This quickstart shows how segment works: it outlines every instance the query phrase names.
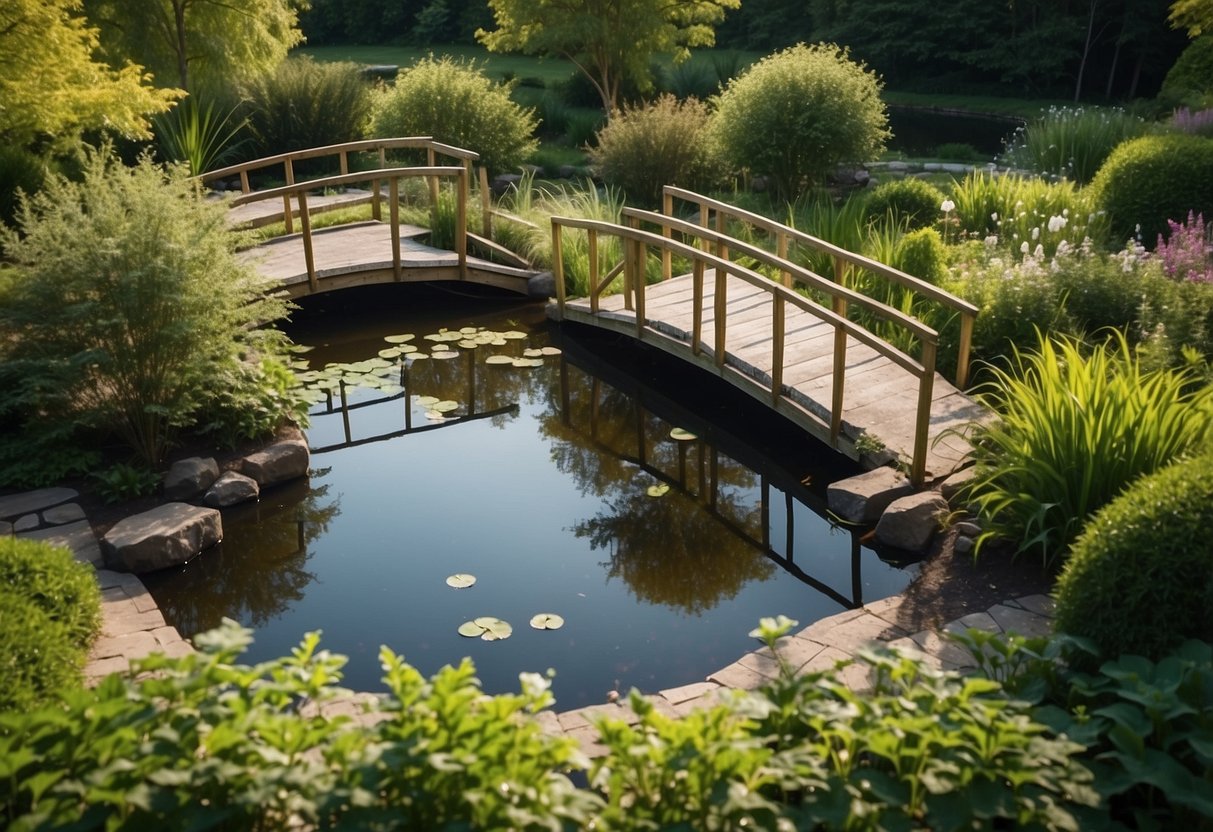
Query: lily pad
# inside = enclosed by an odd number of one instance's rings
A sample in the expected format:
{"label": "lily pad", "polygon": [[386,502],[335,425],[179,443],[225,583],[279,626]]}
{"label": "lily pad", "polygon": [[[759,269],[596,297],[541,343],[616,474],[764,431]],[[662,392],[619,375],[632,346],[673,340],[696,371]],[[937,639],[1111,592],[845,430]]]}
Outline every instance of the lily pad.
{"label": "lily pad", "polygon": [[475,335],[478,331],[476,327],[469,326],[460,328],[459,332],[466,335]]}
{"label": "lily pad", "polygon": [[378,356],[385,359],[392,359],[398,357],[401,352],[398,347],[390,347],[378,351]]}
{"label": "lily pad", "polygon": [[541,348],[541,353],[545,356],[552,356],[559,355],[563,352],[560,348],[551,346],[546,346]]}
{"label": "lily pad", "polygon": [[670,486],[665,483],[661,483],[649,486],[646,492],[649,497],[660,497],[665,495],[670,490]]}
{"label": "lily pad", "polygon": [[447,413],[456,410],[459,406],[458,402],[451,400],[443,400],[435,403],[429,408],[440,413]]}
{"label": "lily pad", "polygon": [[416,353],[410,353],[405,356],[408,360],[413,361],[430,359],[428,354],[418,352]]}
{"label": "lily pad", "polygon": [[471,587],[476,583],[477,578],[473,575],[465,573],[457,573],[447,577],[445,581],[447,585],[453,588],[460,589]]}
{"label": "lily pad", "polygon": [[528,337],[527,333],[514,330],[513,330],[500,333],[500,337],[507,340],[518,340],[525,339]]}
{"label": "lily pad", "polygon": [[538,358],[517,358],[512,361],[513,366],[521,368],[536,367],[543,365],[543,360]]}
{"label": "lily pad", "polygon": [[502,365],[513,364],[514,360],[511,356],[498,354],[489,356],[485,361],[486,364]]}
{"label": "lily pad", "polygon": [[530,619],[530,627],[541,630],[554,630],[559,629],[564,626],[564,620],[561,616],[551,613],[541,613],[534,616]]}
{"label": "lily pad", "polygon": [[472,638],[477,637],[487,641],[493,641],[506,639],[512,635],[512,627],[509,623],[494,617],[479,617],[461,625],[458,630],[460,635]]}
{"label": "lily pad", "polygon": [[431,353],[431,358],[437,360],[447,360],[455,358],[460,354],[458,352],[450,350],[443,350],[439,351],[435,351]]}
{"label": "lily pad", "polygon": [[682,428],[676,427],[671,430],[669,435],[671,439],[678,441],[691,441],[695,440],[699,437],[695,434]]}
{"label": "lily pad", "polygon": [[415,334],[396,334],[383,337],[385,342],[393,344],[401,344],[415,339]]}
{"label": "lily pad", "polygon": [[441,400],[434,396],[425,395],[417,398],[416,400],[419,406],[425,407],[429,407],[439,402]]}
{"label": "lily pad", "polygon": [[473,340],[464,340],[457,342],[457,346],[463,349],[475,349],[480,345],[477,341]]}
{"label": "lily pad", "polygon": [[445,422],[447,417],[443,413],[433,410],[427,410],[425,413],[426,418],[431,421],[438,422]]}
{"label": "lily pad", "polygon": [[535,348],[532,348],[523,350],[522,356],[526,358],[537,358],[542,357],[543,353],[541,349]]}

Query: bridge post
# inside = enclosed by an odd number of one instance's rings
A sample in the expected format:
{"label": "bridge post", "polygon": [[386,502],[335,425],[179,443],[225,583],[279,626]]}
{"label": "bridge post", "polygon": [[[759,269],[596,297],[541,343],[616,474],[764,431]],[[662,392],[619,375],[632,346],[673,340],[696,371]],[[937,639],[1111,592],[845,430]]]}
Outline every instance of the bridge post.
{"label": "bridge post", "polygon": [[485,238],[492,240],[493,232],[492,195],[488,178],[487,168],[482,165],[478,167],[478,179],[480,192],[482,216],[482,231]]}
{"label": "bridge post", "polygon": [[775,292],[772,296],[772,312],[773,316],[772,327],[772,358],[771,381],[772,408],[778,411],[782,392],[782,382],[784,358],[786,319],[785,308],[785,299]]}
{"label": "bridge post", "polygon": [[[841,431],[845,390],[845,375],[847,355],[847,332],[841,324],[835,324],[833,381],[832,390],[830,432],[831,445],[836,448]],[[845,311],[845,300],[843,302]]]}
{"label": "bridge post", "polygon": [[298,197],[303,245],[309,285],[312,292],[318,292],[318,278],[315,265],[315,261],[311,234],[310,217],[307,204],[307,199],[305,190],[299,190]]}
{"label": "bridge post", "polygon": [[401,246],[399,220],[399,177],[393,176],[389,181],[389,209],[391,240],[393,261],[393,279],[399,283],[402,279]]}
{"label": "bridge post", "polygon": [[956,387],[962,390],[966,387],[968,379],[972,336],[975,320],[975,316],[966,312],[961,311],[961,326],[956,375]]}
{"label": "bridge post", "polygon": [[[293,233],[293,221],[291,208],[289,194],[283,194],[284,206],[284,220],[285,230],[287,234]],[[285,162],[285,176],[287,185],[295,185],[295,179],[292,161],[288,156]]]}
{"label": "bridge post", "polygon": [[919,396],[915,427],[913,455],[910,478],[914,487],[921,487],[925,478],[927,450],[936,361],[937,345],[933,340],[922,339],[922,353],[923,375],[920,381]]}
{"label": "bridge post", "polygon": [[465,160],[465,164],[457,178],[457,206],[455,242],[460,280],[467,280],[467,216],[470,188],[470,161]]}
{"label": "bridge post", "polygon": [[703,338],[703,312],[704,290],[704,276],[705,266],[703,260],[695,259],[692,272],[693,304],[692,342],[691,346],[692,355],[698,356],[700,352]]}
{"label": "bridge post", "polygon": [[552,235],[552,267],[557,299],[557,304],[561,319],[563,319],[565,300],[565,288],[562,246],[561,227],[557,218],[553,217],[551,221]]}
{"label": "bridge post", "polygon": [[592,314],[597,314],[599,310],[599,264],[598,237],[596,229],[587,229],[588,265],[589,300]]}

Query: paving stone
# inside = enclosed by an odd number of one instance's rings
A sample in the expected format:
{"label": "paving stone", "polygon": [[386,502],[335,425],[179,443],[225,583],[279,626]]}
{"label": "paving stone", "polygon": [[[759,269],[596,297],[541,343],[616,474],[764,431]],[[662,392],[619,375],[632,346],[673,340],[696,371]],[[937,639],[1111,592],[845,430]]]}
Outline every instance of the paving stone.
{"label": "paving stone", "polygon": [[107,603],[115,603],[123,601],[129,601],[130,599],[124,588],[116,586],[101,588],[101,600],[103,605]]}
{"label": "paving stone", "polygon": [[960,645],[932,630],[927,630],[916,634],[911,637],[925,653],[937,657],[941,662],[944,669],[955,670],[974,667],[976,663],[971,653]]}
{"label": "paving stone", "polygon": [[555,738],[564,735],[564,730],[561,726],[556,713],[550,710],[544,710],[535,715],[535,719],[544,733]]}
{"label": "paving stone", "polygon": [[85,668],[84,673],[87,681],[98,682],[103,678],[114,673],[125,673],[129,671],[129,662],[124,656],[113,656],[100,659],[89,661]]}
{"label": "paving stone", "polygon": [[720,704],[728,697],[733,695],[733,691],[727,688],[717,686],[711,690],[698,697],[682,702],[674,706],[679,716],[685,716],[696,711],[712,708]]}
{"label": "paving stone", "polygon": [[170,658],[183,658],[196,652],[192,645],[185,641],[179,641],[162,645],[152,652],[161,652]]}
{"label": "paving stone", "polygon": [[596,729],[591,726],[584,726],[579,728],[566,731],[567,736],[576,740],[582,752],[588,757],[593,759],[606,756],[608,752],[607,747],[599,742],[600,737]]}
{"label": "paving stone", "polygon": [[969,629],[976,629],[998,634],[1002,631],[997,622],[987,612],[978,612],[967,615],[944,626],[944,632],[955,633],[962,633]]}
{"label": "paving stone", "polygon": [[864,605],[864,611],[881,619],[894,626],[898,626],[898,612],[906,600],[904,595],[899,594]]}
{"label": "paving stone", "polygon": [[674,719],[680,717],[673,704],[663,696],[659,695],[647,695],[643,698],[651,704],[656,712],[668,718]]}
{"label": "paving stone", "polygon": [[834,647],[849,653],[853,653],[877,641],[887,641],[907,635],[907,632],[875,616],[865,612],[859,616],[837,626],[813,639],[825,645]]}
{"label": "paving stone", "polygon": [[567,732],[577,729],[584,728],[590,725],[586,709],[579,709],[561,713],[557,715],[561,728]]}
{"label": "paving stone", "polygon": [[774,680],[779,678],[781,674],[781,665],[775,656],[771,654],[769,650],[763,647],[763,651],[757,651],[745,654],[738,660],[737,664],[762,676],[769,680]]}
{"label": "paving stone", "polygon": [[660,695],[672,704],[676,706],[682,703],[719,690],[720,685],[710,682],[699,682],[675,688],[668,689],[661,691]]}
{"label": "paving stone", "polygon": [[37,529],[41,524],[39,515],[35,513],[31,513],[20,517],[13,522],[13,528],[15,533],[19,534]]}
{"label": "paving stone", "polygon": [[118,615],[106,616],[102,623],[102,634],[108,636],[117,636],[152,630],[166,625],[165,619],[158,609],[145,612],[138,612]]}
{"label": "paving stone", "polygon": [[71,550],[77,560],[97,565],[102,561],[100,547],[90,525],[85,519],[71,524],[44,528],[20,535],[26,539],[42,540],[57,546],[62,546]]}
{"label": "paving stone", "polygon": [[78,498],[80,492],[70,488],[47,488],[0,497],[0,518],[9,519],[32,512],[43,510]]}
{"label": "paving stone", "polygon": [[1046,636],[1051,632],[1052,628],[1050,619],[1025,610],[1022,610],[999,604],[991,607],[988,613],[1005,632],[1014,632],[1027,637]]}
{"label": "paving stone", "polygon": [[708,676],[709,681],[713,681],[730,688],[748,690],[753,690],[769,682],[770,678],[746,667],[738,661]]}
{"label": "paving stone", "polygon": [[1047,596],[1039,595],[1028,596],[1017,599],[1017,603],[1025,609],[1035,613],[1039,615],[1052,618],[1055,614],[1055,603],[1053,599]]}
{"label": "paving stone", "polygon": [[888,647],[896,649],[903,654],[914,658],[921,663],[937,670],[945,670],[942,659],[935,655],[924,651],[918,643],[908,636],[888,643]]}
{"label": "paving stone", "polygon": [[101,589],[135,587],[133,586],[143,587],[142,583],[135,575],[128,573],[122,573],[110,570],[99,568],[95,573]]}
{"label": "paving stone", "polygon": [[800,638],[820,641],[822,635],[827,632],[844,623],[864,615],[864,609],[855,609],[853,610],[846,610],[813,623],[795,635]]}
{"label": "paving stone", "polygon": [[887,507],[895,500],[913,493],[913,487],[905,475],[891,467],[880,467],[852,477],[832,483],[827,487],[827,498],[830,511],[849,522],[867,524],[875,523]]}
{"label": "paving stone", "polygon": [[85,519],[85,513],[78,503],[68,503],[47,509],[42,512],[42,518],[45,523],[52,525],[61,525]]}
{"label": "paving stone", "polygon": [[95,643],[90,654],[91,658],[99,659],[117,656],[123,656],[129,658],[140,658],[157,651],[161,647],[149,631],[135,631],[116,635],[102,635]]}
{"label": "paving stone", "polygon": [[838,681],[854,692],[861,693],[872,690],[875,685],[876,675],[874,669],[869,665],[862,663],[855,663],[842,668],[838,676]]}
{"label": "paving stone", "polygon": [[[819,642],[797,636],[795,637],[786,637],[777,642],[778,653],[794,672],[798,670],[827,648]],[[774,660],[768,648],[764,647],[756,653]]]}
{"label": "paving stone", "polygon": [[852,658],[850,655],[834,647],[826,647],[816,656],[799,669],[796,675],[805,675],[818,672],[835,670],[838,661],[844,661]]}
{"label": "paving stone", "polygon": [[149,631],[159,644],[163,645],[167,645],[171,643],[183,641],[183,639],[176,627],[170,625],[166,625]]}

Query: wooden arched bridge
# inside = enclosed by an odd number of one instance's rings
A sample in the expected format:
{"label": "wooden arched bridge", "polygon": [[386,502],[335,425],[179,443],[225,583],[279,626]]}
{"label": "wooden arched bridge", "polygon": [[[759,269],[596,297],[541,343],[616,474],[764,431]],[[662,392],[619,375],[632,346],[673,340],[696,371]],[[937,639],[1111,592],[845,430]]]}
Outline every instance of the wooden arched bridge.
{"label": "wooden arched bridge", "polygon": [[[667,186],[661,213],[625,208],[622,223],[559,217],[552,218],[552,266],[556,299],[548,312],[554,319],[611,330],[663,350],[722,377],[852,458],[874,458],[869,452],[881,448],[907,465],[915,485],[950,473],[963,465],[971,449],[964,432],[988,413],[964,393],[976,307],[931,284],[777,222],[684,189]],[[494,208],[483,168],[478,177],[483,236],[467,229],[475,153],[421,137],[364,141],[284,154],[208,173],[204,182],[239,180],[241,191],[229,200],[231,224],[248,227],[283,221],[286,234],[248,248],[244,256],[292,297],[375,283],[463,280],[534,295],[537,272],[491,241]],[[860,275],[876,278],[914,302],[900,304],[907,310],[928,302],[959,318],[958,360],[952,384],[937,372],[939,333],[918,318],[857,290]],[[312,228],[318,213],[361,203],[371,205],[371,219],[324,229]],[[401,223],[401,201],[417,193],[428,203],[430,229]],[[565,271],[574,260],[589,273],[586,298],[566,298]],[[299,168],[325,158],[337,159],[339,174],[299,181]],[[813,272],[795,257],[803,251],[830,260],[829,278]],[[388,153],[425,153],[425,165],[389,167]],[[378,157],[372,170],[350,171],[350,159],[362,153]],[[251,176],[277,180],[271,188],[253,189]],[[435,247],[433,234],[445,227],[447,247]],[[748,240],[757,233],[773,243],[773,251]],[[471,255],[472,246],[493,258]]]}

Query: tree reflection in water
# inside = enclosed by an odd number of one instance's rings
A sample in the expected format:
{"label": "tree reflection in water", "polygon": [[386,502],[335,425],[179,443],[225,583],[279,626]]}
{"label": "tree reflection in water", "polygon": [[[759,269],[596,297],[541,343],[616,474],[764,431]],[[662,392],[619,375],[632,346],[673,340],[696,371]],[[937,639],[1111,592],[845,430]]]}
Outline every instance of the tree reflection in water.
{"label": "tree reflection in water", "polygon": [[[339,499],[328,497],[329,485],[311,485],[306,478],[272,489],[260,503],[228,510],[224,514],[225,541],[178,569],[165,570],[143,577],[167,619],[185,636],[215,628],[223,617],[234,618],[246,626],[258,627],[282,613],[304,596],[306,586],[316,578],[305,566],[310,557],[309,544],[327,531],[329,523],[340,513]],[[322,478],[328,469],[321,469],[313,474]]]}
{"label": "tree reflection in water", "polygon": [[[599,497],[606,507],[596,515],[573,524],[573,534],[609,552],[608,577],[621,577],[637,599],[699,614],[734,596],[748,581],[769,579],[775,567],[762,553],[765,519],[756,491],[757,477],[751,470],[723,456],[702,439],[675,442],[669,435],[672,426],[644,410],[632,397],[567,364],[562,375],[561,403],[549,410],[543,421],[543,432],[552,442],[552,456],[559,469],[573,477],[583,493]],[[662,481],[671,487],[662,497],[649,496],[648,487]]]}

